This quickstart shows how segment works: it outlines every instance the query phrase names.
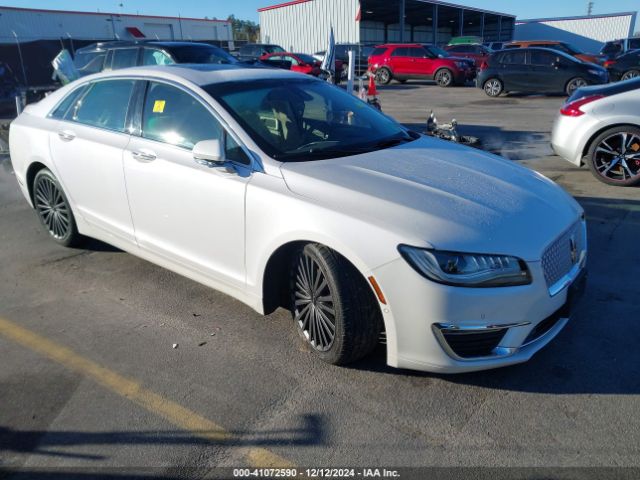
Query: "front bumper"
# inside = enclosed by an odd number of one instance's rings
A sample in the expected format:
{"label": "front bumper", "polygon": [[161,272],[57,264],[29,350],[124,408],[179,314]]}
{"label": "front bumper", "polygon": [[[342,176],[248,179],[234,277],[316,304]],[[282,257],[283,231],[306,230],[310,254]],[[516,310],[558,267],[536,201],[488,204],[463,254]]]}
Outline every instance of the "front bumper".
{"label": "front bumper", "polygon": [[[562,289],[551,297],[540,262],[528,262],[533,280],[531,285],[500,288],[466,288],[446,286],[429,281],[418,274],[401,258],[377,269],[373,273],[384,292],[388,305],[383,309],[386,329],[388,364],[395,367],[442,373],[459,373],[490,369],[525,362],[554,338],[567,323],[574,305],[584,287],[586,252]],[[488,350],[474,357],[477,345]]]}

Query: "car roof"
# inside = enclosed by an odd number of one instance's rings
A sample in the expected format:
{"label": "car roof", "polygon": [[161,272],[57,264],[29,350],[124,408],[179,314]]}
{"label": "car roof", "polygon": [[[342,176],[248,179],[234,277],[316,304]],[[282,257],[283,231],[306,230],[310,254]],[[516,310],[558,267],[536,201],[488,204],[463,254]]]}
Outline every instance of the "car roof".
{"label": "car roof", "polygon": [[231,81],[247,81],[267,79],[284,79],[288,78],[299,79],[300,74],[281,69],[271,69],[258,66],[229,64],[173,64],[162,66],[150,66],[134,67],[104,72],[82,78],[95,80],[100,78],[121,77],[126,75],[145,77],[160,77],[180,82],[188,82],[200,86]]}
{"label": "car roof", "polygon": [[497,51],[493,53],[494,55],[500,53],[500,54],[505,53],[533,51],[543,51],[551,53],[555,55],[565,57],[563,58],[569,59],[578,63],[583,63],[579,59],[562,51],[550,48],[538,47],[524,47],[519,49],[505,49]]}
{"label": "car roof", "polygon": [[99,42],[77,49],[76,52],[92,51],[98,49],[106,49],[113,48],[151,45],[154,46],[169,48],[173,47],[188,46],[194,46],[203,47],[201,46],[220,48],[206,43],[198,42],[170,41],[146,40],[138,40],[134,41],[119,41]]}
{"label": "car roof", "polygon": [[558,44],[565,43],[565,42],[553,40],[522,40],[518,41],[514,41],[508,42],[509,45],[526,44],[533,44],[531,43],[540,44]]}

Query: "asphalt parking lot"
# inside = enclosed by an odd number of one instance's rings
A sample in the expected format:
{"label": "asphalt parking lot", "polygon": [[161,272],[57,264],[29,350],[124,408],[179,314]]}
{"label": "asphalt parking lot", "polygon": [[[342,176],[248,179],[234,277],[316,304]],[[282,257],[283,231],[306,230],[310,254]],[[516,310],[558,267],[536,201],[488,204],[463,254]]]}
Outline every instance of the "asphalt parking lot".
{"label": "asphalt parking lot", "polygon": [[[154,477],[207,478],[220,466],[296,465],[302,467],[462,466],[529,467],[640,467],[640,290],[637,281],[640,258],[640,190],[609,187],[552,154],[548,145],[551,123],[565,97],[509,96],[492,99],[473,87],[444,89],[419,81],[380,88],[383,110],[407,125],[423,126],[430,109],[444,122],[456,117],[463,132],[481,137],[487,148],[556,180],[585,207],[589,224],[589,284],[583,303],[563,332],[527,364],[481,373],[446,376],[394,370],[385,366],[383,346],[371,357],[346,369],[319,363],[300,343],[287,311],[261,317],[240,302],[101,243],[92,242],[83,250],[67,250],[52,243],[19,193],[8,157],[3,157],[0,170],[0,478],[12,478],[11,470],[26,468],[37,478],[68,478],[80,467],[84,478],[104,478],[107,473],[90,473],[97,467],[153,468]],[[601,478],[607,475],[583,471],[572,478]]]}

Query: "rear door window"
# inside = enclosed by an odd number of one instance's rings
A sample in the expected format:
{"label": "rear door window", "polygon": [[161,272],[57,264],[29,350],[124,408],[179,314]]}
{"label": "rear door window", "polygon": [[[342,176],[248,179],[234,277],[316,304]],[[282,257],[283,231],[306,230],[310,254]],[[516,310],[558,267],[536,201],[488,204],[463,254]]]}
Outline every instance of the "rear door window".
{"label": "rear door window", "polygon": [[161,83],[150,82],[144,104],[142,124],[142,136],[145,138],[177,146],[191,150],[195,144],[203,140],[222,139],[222,128],[216,119],[200,101],[185,91],[175,87]]}
{"label": "rear door window", "polygon": [[126,119],[135,80],[119,80],[105,80],[92,83],[86,93],[76,101],[74,105],[67,111],[65,118],[72,121],[86,125],[119,132],[125,132]]}
{"label": "rear door window", "polygon": [[521,65],[525,64],[526,51],[520,50],[515,50],[509,52],[502,55],[500,63],[504,64],[513,65]]}
{"label": "rear door window", "polygon": [[135,66],[137,65],[138,48],[126,48],[124,49],[115,49],[113,57],[112,68],[113,70],[125,68]]}
{"label": "rear door window", "polygon": [[54,118],[61,119],[65,117],[70,108],[78,99],[85,90],[87,86],[83,86],[76,89],[67,95],[51,113],[50,116]]}
{"label": "rear door window", "polygon": [[171,57],[162,51],[157,49],[147,48],[143,48],[143,54],[142,65],[167,65],[175,63]]}
{"label": "rear door window", "polygon": [[404,57],[408,56],[408,48],[401,47],[395,49],[392,54],[392,57]]}
{"label": "rear door window", "polygon": [[408,51],[408,56],[414,58],[423,58],[427,57],[427,52],[425,49],[416,47],[412,47],[407,49]]}

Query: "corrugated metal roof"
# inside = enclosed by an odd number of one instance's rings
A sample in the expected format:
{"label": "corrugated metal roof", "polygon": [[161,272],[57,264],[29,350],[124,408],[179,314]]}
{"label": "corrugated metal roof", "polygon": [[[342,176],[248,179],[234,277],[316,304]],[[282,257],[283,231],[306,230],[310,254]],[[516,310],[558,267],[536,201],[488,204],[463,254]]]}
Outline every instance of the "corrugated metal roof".
{"label": "corrugated metal roof", "polygon": [[545,22],[554,21],[577,20],[583,20],[602,18],[616,17],[623,16],[634,16],[638,13],[633,11],[631,12],[625,12],[605,14],[599,14],[580,16],[556,17],[545,18],[527,19],[518,19],[515,23]]}

